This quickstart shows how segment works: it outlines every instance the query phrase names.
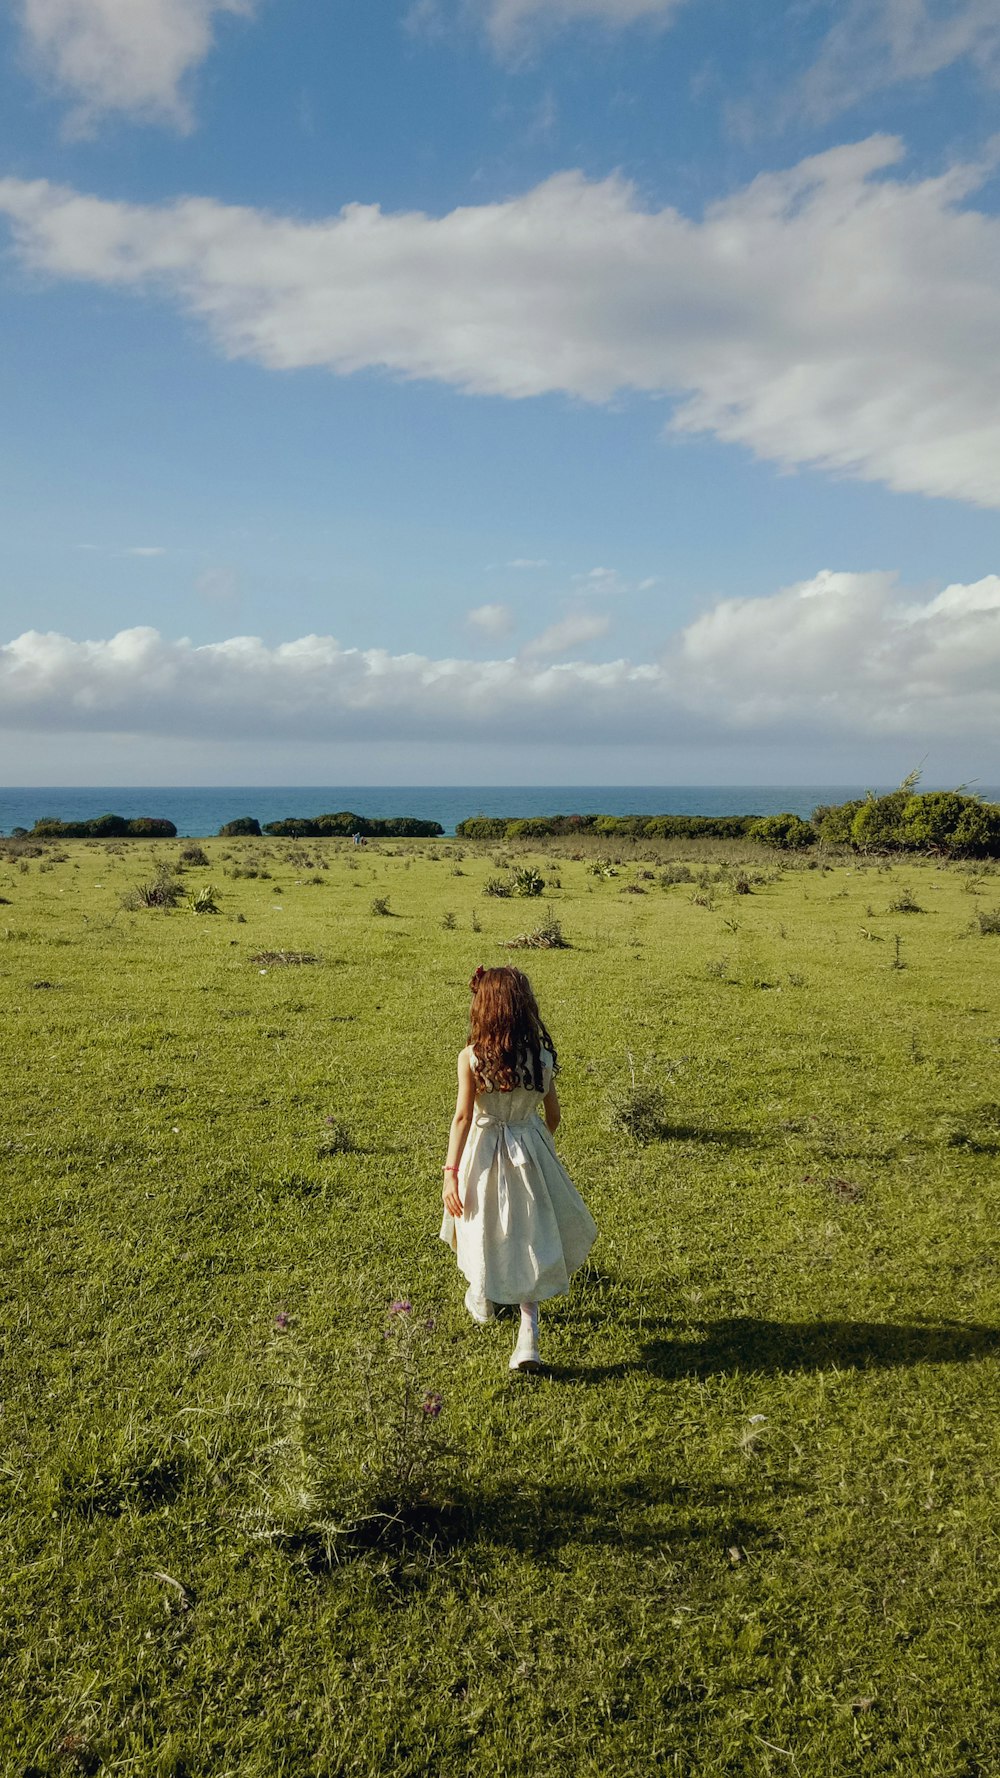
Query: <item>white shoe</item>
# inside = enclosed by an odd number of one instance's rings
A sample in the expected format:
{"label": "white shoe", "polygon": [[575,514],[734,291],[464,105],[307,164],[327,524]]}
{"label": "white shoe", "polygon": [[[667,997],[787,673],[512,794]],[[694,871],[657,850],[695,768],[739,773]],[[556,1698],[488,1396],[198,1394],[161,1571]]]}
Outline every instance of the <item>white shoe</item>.
{"label": "white shoe", "polygon": [[495,1311],[493,1303],[484,1297],[476,1296],[470,1284],[465,1296],[464,1303],[469,1314],[478,1324],[486,1324],[495,1319]]}
{"label": "white shoe", "polygon": [[509,1362],[510,1371],[537,1372],[542,1369],[539,1351],[537,1331],[529,1326],[522,1324],[514,1350]]}

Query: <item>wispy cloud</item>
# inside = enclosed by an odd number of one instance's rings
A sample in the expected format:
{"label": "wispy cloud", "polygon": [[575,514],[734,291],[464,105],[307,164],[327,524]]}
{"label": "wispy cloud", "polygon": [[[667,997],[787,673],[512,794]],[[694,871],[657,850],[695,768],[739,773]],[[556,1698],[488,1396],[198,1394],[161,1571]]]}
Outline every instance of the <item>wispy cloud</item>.
{"label": "wispy cloud", "polygon": [[502,603],[483,604],[473,609],[468,613],[467,622],[473,627],[492,637],[499,637],[510,633],[514,627],[514,616],[510,607]]}
{"label": "wispy cloud", "polygon": [[606,634],[611,624],[607,616],[582,613],[573,613],[555,622],[526,644],[521,653],[528,659],[559,656],[595,640]]}
{"label": "wispy cloud", "polygon": [[[643,744],[673,740],[753,738],[797,745],[816,739],[876,741],[895,737],[912,749],[946,738],[963,742],[981,758],[986,738],[1000,734],[1000,574],[914,599],[890,572],[825,572],[768,596],[723,601],[671,636],[653,661],[555,661],[556,626],[516,659],[478,661],[343,648],[334,638],[312,635],[272,647],[246,636],[198,647],[140,627],[101,641],[79,641],[54,633],[29,632],[0,648],[0,725],[24,732],[101,733],[217,739],[499,741],[515,733],[525,742]],[[579,639],[564,630],[562,646],[569,651]]]}
{"label": "wispy cloud", "polygon": [[787,110],[824,123],[880,90],[909,82],[925,81],[957,63],[966,62],[994,85],[1000,78],[1000,11],[995,0],[847,0],[847,4],[837,4],[835,21],[823,41],[817,59],[790,95]]}
{"label": "wispy cloud", "polygon": [[783,466],[809,465],[907,490],[1000,506],[1000,220],[967,202],[985,167],[955,167],[939,177],[912,181],[892,172],[904,153],[895,138],[873,137],[760,177],[694,221],[671,209],[645,210],[627,181],[562,173],[509,202],[458,209],[438,219],[352,204],[328,221],[303,222],[193,197],[160,207],[101,201],[41,181],[1,180],[0,201],[24,264],[48,276],[163,293],[203,319],[224,353],[278,369],[320,365],[342,375],[370,365],[510,400],[556,391],[599,403],[627,390],[676,401],[669,423],[674,431],[711,433]]}
{"label": "wispy cloud", "polygon": [[612,29],[621,29],[644,21],[661,26],[668,25],[688,0],[472,0],[472,10],[481,15],[491,38],[498,49],[505,52],[521,47],[537,33],[588,22]]}
{"label": "wispy cloud", "polygon": [[31,62],[42,77],[70,96],[74,103],[70,128],[86,132],[105,114],[119,112],[189,130],[192,122],[190,103],[183,90],[185,80],[211,50],[216,15],[252,13],[255,0],[15,0]]}

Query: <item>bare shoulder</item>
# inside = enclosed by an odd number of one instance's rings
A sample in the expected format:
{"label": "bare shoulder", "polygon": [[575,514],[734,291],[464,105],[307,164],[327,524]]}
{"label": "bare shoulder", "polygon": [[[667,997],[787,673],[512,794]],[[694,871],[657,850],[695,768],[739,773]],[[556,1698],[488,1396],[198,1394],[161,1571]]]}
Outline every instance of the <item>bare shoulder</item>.
{"label": "bare shoulder", "polygon": [[457,1062],[459,1077],[472,1072],[474,1053],[471,1045],[467,1044],[459,1053]]}

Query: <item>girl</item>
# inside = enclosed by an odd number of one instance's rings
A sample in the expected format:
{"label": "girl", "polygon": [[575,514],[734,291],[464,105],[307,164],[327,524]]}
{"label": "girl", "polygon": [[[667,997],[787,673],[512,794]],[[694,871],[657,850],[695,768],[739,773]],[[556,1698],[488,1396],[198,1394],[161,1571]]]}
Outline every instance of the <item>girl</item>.
{"label": "girl", "polygon": [[479,968],[471,980],[469,1042],[458,1058],[458,1094],[444,1170],[442,1239],[450,1245],[469,1284],[464,1304],[477,1323],[493,1320],[495,1303],[519,1303],[522,1318],[509,1369],[539,1371],[538,1302],[566,1292],[572,1272],[584,1262],[596,1236],[596,1225],[558,1158],[552,1138],[561,1118],[555,1083],[556,1050],[540,1016],[529,980],[518,968]]}

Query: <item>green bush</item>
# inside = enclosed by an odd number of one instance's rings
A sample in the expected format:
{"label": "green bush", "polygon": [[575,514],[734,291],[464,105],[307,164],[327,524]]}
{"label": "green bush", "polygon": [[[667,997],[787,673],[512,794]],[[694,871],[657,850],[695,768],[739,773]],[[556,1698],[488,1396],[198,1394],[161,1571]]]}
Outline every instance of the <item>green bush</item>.
{"label": "green bush", "polygon": [[31,831],[31,837],[68,839],[79,838],[121,838],[134,837],[157,838],[176,838],[177,832],[175,824],[165,818],[145,817],[129,819],[109,813],[101,816],[78,822],[64,822],[57,818],[49,817],[38,820]]}
{"label": "green bush", "polygon": [[514,868],[512,875],[513,894],[524,897],[532,897],[541,895],[545,886],[544,880],[538,871],[532,866]]}
{"label": "green bush", "polygon": [[802,849],[815,843],[817,834],[811,823],[794,814],[786,812],[757,819],[749,829],[747,838],[782,849]]}
{"label": "green bush", "polygon": [[508,824],[507,818],[477,816],[464,819],[457,824],[455,830],[456,836],[480,840],[489,840],[504,839]]}
{"label": "green bush", "polygon": [[864,851],[885,851],[898,850],[906,845],[906,837],[903,825],[903,813],[910,799],[908,789],[901,789],[880,797],[870,796],[859,807],[852,821],[851,840],[856,849]]}
{"label": "green bush", "polygon": [[261,829],[258,819],[244,815],[226,823],[219,830],[218,837],[261,837]]}
{"label": "green bush", "polygon": [[348,837],[356,832],[366,838],[377,837],[440,837],[444,831],[441,823],[403,816],[385,819],[364,817],[349,810],[335,813],[326,813],[313,818],[291,817],[265,824],[264,832],[278,837],[306,838],[327,837]]}
{"label": "green bush", "polygon": [[864,806],[863,799],[857,799],[838,805],[819,805],[812,811],[811,822],[820,840],[826,844],[850,845],[852,838],[852,827],[855,815]]}
{"label": "green bush", "polygon": [[1000,805],[969,800],[961,815],[952,836],[952,848],[963,856],[978,858],[1000,857]]}

